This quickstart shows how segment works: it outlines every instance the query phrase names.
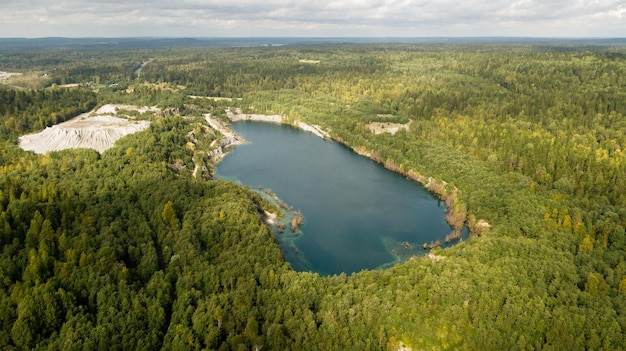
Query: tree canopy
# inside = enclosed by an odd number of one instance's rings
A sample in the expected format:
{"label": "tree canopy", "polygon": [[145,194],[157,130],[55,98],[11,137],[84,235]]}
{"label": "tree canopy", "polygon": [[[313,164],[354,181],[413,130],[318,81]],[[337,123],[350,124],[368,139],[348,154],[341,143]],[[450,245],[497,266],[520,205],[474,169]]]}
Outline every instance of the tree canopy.
{"label": "tree canopy", "polygon": [[[298,349],[398,349],[401,344],[415,349],[541,349],[570,350],[626,348],[626,194],[626,155],[626,54],[623,47],[584,47],[518,44],[428,45],[389,44],[313,45],[253,48],[124,49],[108,55],[94,48],[77,51],[0,52],[0,61],[13,70],[47,72],[50,86],[33,89],[0,86],[0,346],[4,349]],[[229,107],[256,113],[277,114],[323,127],[334,138],[408,175],[411,171],[443,181],[457,189],[458,205],[466,209],[469,226],[484,218],[491,226],[488,232],[449,249],[433,251],[439,259],[415,258],[387,269],[324,277],[312,272],[294,272],[285,261],[273,232],[259,218],[273,206],[253,191],[230,182],[212,179],[209,151],[220,137],[200,116],[209,112],[218,117]],[[17,148],[17,136],[66,120],[105,102],[155,106],[171,110],[171,115],[138,116],[152,120],[150,129],[121,139],[103,154],[81,148],[38,155]],[[411,124],[394,134],[370,132],[371,122]],[[205,176],[193,175],[197,164],[207,169]],[[150,59],[138,76],[135,70]],[[57,86],[77,82],[80,87]]]}

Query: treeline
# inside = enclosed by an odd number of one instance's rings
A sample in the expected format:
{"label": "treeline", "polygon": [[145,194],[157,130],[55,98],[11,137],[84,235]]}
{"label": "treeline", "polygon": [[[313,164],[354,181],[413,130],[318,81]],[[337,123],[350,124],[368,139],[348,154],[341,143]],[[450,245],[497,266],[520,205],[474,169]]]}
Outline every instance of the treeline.
{"label": "treeline", "polygon": [[[0,237],[3,250],[0,262],[0,344],[3,349],[318,349],[397,349],[403,344],[416,349],[552,349],[556,350],[621,349],[626,346],[626,255],[624,179],[624,58],[622,49],[578,49],[523,45],[394,45],[388,44],[256,48],[163,50],[150,53],[156,59],[144,67],[141,77],[126,80],[127,86],[99,87],[97,103],[124,102],[177,108],[185,117],[155,118],[149,130],[125,138],[101,155],[89,150],[70,150],[39,156],[19,150],[11,139],[0,148]],[[276,239],[258,218],[270,205],[254,193],[231,183],[191,177],[195,163],[218,136],[208,131],[204,119],[195,117],[210,111],[219,115],[227,105],[258,113],[277,113],[324,127],[336,139],[364,151],[404,172],[413,171],[445,181],[459,189],[458,198],[472,220],[485,218],[491,226],[487,234],[445,250],[434,250],[432,258],[416,258],[388,269],[328,277],[295,272],[285,263]],[[29,105],[9,104],[0,106],[24,106],[38,116],[58,97],[49,91],[24,92],[43,96]],[[410,123],[408,131],[376,135],[366,126],[372,122]],[[5,121],[22,119],[19,109],[4,107],[3,122],[10,136],[24,133]],[[60,70],[67,80],[93,79],[71,70],[80,64],[69,60]],[[190,99],[186,95],[243,97],[239,100]],[[66,90],[78,100],[93,94],[82,90]]]}
{"label": "treeline", "polygon": [[96,104],[96,94],[86,89],[66,89],[56,88],[33,90],[22,90],[12,89],[0,86],[0,132],[4,138],[42,129],[64,121],[81,113],[91,110]]}
{"label": "treeline", "polygon": [[11,49],[0,48],[0,62],[2,62],[2,70],[12,72],[18,72],[26,74],[35,73],[49,77],[44,82],[46,87],[53,85],[76,84],[90,85],[89,84],[106,86],[115,84],[126,85],[137,78],[135,72],[141,64],[154,55],[154,50],[123,50],[114,47],[100,48],[96,45],[89,47],[59,45],[55,48],[47,47],[36,48],[36,47],[21,50],[17,48]]}

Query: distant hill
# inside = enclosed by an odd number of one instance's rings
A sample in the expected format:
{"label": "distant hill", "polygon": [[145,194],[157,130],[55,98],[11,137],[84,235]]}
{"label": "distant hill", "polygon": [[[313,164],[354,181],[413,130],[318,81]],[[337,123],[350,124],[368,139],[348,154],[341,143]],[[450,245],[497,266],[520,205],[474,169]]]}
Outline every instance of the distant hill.
{"label": "distant hill", "polygon": [[371,43],[508,43],[533,44],[544,44],[586,46],[605,46],[626,45],[626,38],[547,38],[525,37],[417,37],[413,38],[405,37],[258,37],[206,38],[142,37],[106,38],[81,38],[48,37],[44,38],[0,38],[0,52],[50,49],[48,50],[71,49],[83,49],[87,50],[99,48],[114,49],[186,48],[237,47],[278,46],[304,44]]}

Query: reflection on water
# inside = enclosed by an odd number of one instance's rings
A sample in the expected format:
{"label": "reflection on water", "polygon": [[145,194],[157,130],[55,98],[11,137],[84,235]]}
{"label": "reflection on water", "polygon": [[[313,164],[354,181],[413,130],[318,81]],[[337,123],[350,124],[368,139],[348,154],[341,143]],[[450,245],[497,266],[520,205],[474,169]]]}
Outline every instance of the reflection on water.
{"label": "reflection on water", "polygon": [[324,140],[312,134],[288,126],[255,122],[239,122],[232,125],[232,129],[246,138],[251,144],[237,146],[217,167],[218,176],[229,179],[235,179],[248,186],[270,189],[283,201],[302,213],[304,222],[299,235],[293,235],[290,230],[290,217],[282,218],[286,231],[277,234],[287,261],[298,271],[314,271],[324,275],[357,272],[361,270],[385,267],[413,256],[426,253],[421,244],[442,240],[452,230],[445,220],[444,206],[420,185],[406,179],[400,175],[384,169],[381,165],[354,153],[342,145]]}

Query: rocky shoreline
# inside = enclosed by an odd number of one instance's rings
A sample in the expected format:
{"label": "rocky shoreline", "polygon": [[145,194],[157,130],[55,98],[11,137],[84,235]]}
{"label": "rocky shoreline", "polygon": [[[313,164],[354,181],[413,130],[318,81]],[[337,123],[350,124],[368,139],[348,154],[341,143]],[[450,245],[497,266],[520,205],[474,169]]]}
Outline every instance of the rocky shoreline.
{"label": "rocky shoreline", "polygon": [[[230,109],[226,110],[226,115],[229,120],[233,122],[244,121],[252,121],[273,123],[282,124],[288,124],[285,117],[280,115],[246,114],[242,113],[241,109],[236,109],[234,113]],[[299,121],[295,121],[289,125],[291,125],[295,127],[314,134],[324,139],[331,139],[331,136],[320,127],[316,125],[309,125],[303,122]]]}
{"label": "rocky shoreline", "polygon": [[[236,145],[243,144],[247,142],[243,137],[235,133],[226,125],[218,119],[211,116],[211,114],[204,114],[205,119],[211,128],[221,133],[223,138],[216,140],[210,145],[210,149],[207,154],[213,163],[218,163],[228,153],[228,149]],[[279,115],[245,114],[239,109],[236,109],[234,114],[230,109],[226,109],[226,116],[231,122],[250,121],[283,124],[287,124],[284,117]],[[330,140],[331,136],[320,127],[315,125],[309,125],[300,121],[296,121],[291,125],[305,131],[310,132],[324,139]]]}
{"label": "rocky shoreline", "polygon": [[[336,141],[348,147],[356,153],[383,165],[388,170],[401,174],[407,178],[421,184],[446,203],[446,220],[453,229],[445,238],[445,242],[452,242],[461,239],[463,227],[468,226],[471,238],[483,235],[489,230],[490,226],[486,220],[478,219],[472,214],[468,215],[466,206],[458,198],[458,189],[444,181],[424,176],[411,169],[406,171],[399,167],[392,160],[384,160],[377,154],[358,147],[353,147],[338,137],[333,137],[319,126],[307,124],[297,120],[292,125],[297,128],[310,132],[322,138]],[[211,118],[209,114],[204,116],[211,127],[219,131],[224,137],[218,142],[219,146],[208,153],[214,162],[219,162],[226,154],[225,149],[238,144],[245,143],[245,139],[231,131],[218,120]],[[239,108],[234,113],[229,108],[225,114],[231,122],[246,121],[252,121],[285,124],[285,117],[278,115],[244,114]],[[431,248],[437,245],[426,244],[425,248]]]}
{"label": "rocky shoreline", "polygon": [[[424,176],[411,169],[406,171],[396,165],[396,163],[390,160],[384,160],[377,154],[358,147],[354,147],[348,144],[339,137],[333,137],[333,139],[349,148],[354,152],[360,155],[382,164],[386,169],[403,175],[408,179],[415,181],[421,184],[431,192],[443,200],[446,206],[446,220],[453,229],[445,238],[445,242],[451,242],[461,239],[463,227],[467,225],[471,237],[477,237],[486,234],[491,226],[488,222],[482,219],[478,219],[472,214],[468,215],[466,207],[458,198],[458,189],[441,180],[438,181],[431,177]],[[427,249],[431,248],[429,244],[425,244]]]}
{"label": "rocky shoreline", "polygon": [[246,142],[244,138],[233,132],[219,120],[212,117],[211,114],[204,114],[205,119],[211,128],[217,131],[223,135],[223,138],[213,141],[210,146],[210,149],[207,153],[213,163],[218,163],[227,153],[227,148],[237,145],[242,144]]}

